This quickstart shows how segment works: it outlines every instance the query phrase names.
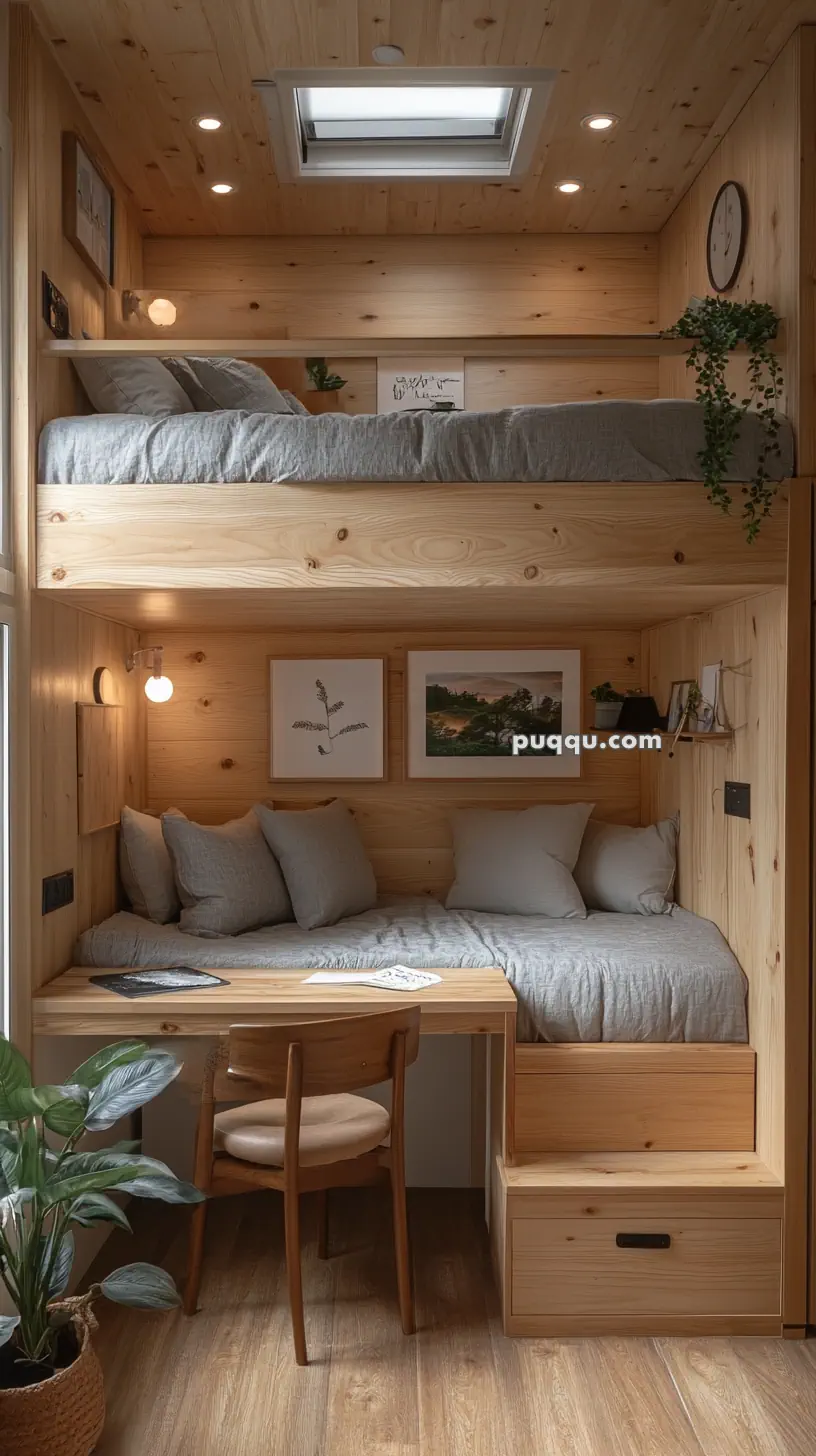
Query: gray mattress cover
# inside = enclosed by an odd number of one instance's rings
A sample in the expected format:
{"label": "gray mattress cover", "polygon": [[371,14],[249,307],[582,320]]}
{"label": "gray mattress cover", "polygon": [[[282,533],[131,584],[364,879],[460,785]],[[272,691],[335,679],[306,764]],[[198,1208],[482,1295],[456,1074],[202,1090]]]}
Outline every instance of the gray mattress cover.
{"label": "gray mattress cover", "polygon": [[312,932],[289,923],[215,941],[181,934],[176,925],[156,925],[130,913],[119,913],[82,935],[78,949],[78,964],[100,967],[158,966],[177,963],[215,970],[226,968],[360,969],[400,963],[418,967],[503,967],[519,998],[518,1038],[522,1041],[746,1042],[746,978],[714,923],[677,908],[671,915],[651,916],[592,913],[583,921],[448,911],[429,897],[394,897],[368,912]]}
{"label": "gray mattress cover", "polygon": [[[129,415],[95,415],[55,419],[46,425],[40,437],[39,479],[42,483],[145,484],[377,481],[409,482],[653,482],[701,480],[698,453],[703,445],[702,411],[695,402],[677,400],[635,401],[609,400],[447,414],[424,411],[371,415],[328,414],[312,417],[223,411],[152,418]],[[763,430],[756,414],[746,415],[727,480],[748,481],[754,473]],[[779,436],[780,454],[767,463],[773,478],[789,478],[795,469],[791,425],[782,420]]]}

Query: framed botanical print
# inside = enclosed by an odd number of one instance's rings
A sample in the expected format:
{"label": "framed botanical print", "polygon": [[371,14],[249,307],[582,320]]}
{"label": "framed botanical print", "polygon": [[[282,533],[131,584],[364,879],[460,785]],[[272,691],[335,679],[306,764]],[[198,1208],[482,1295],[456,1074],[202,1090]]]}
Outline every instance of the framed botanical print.
{"label": "framed botanical print", "polygon": [[326,659],[304,658],[270,658],[270,778],[274,780],[383,780],[386,776],[386,663],[381,657],[338,657]]}
{"label": "framed botanical print", "polygon": [[114,193],[101,168],[76,133],[66,132],[63,136],[63,232],[88,266],[103,284],[114,284]]}
{"label": "framed botanical print", "polygon": [[581,732],[581,658],[579,650],[431,651],[407,653],[406,717],[407,777],[425,779],[499,779],[580,775],[580,754],[560,751],[548,739]]}

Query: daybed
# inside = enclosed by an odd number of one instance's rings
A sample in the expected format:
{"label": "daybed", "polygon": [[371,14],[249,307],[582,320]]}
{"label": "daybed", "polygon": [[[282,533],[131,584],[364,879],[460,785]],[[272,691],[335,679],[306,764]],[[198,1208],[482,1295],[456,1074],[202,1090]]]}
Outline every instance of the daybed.
{"label": "daybed", "polygon": [[123,911],[81,935],[77,964],[110,968],[183,964],[216,970],[226,968],[354,969],[403,964],[419,967],[503,967],[519,998],[518,1038],[526,1042],[641,1042],[746,1043],[746,978],[714,923],[676,907],[666,915],[634,915],[591,912],[585,920],[448,911],[430,897],[392,897],[373,910],[311,933],[291,922],[217,940],[182,934],[174,924],[160,925]]}

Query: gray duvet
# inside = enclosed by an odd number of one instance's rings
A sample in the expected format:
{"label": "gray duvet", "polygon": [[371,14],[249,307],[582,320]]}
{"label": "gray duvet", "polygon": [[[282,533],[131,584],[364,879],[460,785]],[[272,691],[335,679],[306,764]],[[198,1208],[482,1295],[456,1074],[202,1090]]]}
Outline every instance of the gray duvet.
{"label": "gray duvet", "polygon": [[[147,484],[368,481],[429,482],[656,482],[701,480],[698,454],[703,445],[702,408],[692,401],[666,400],[641,402],[609,400],[447,414],[422,411],[373,415],[326,414],[314,417],[222,411],[153,418],[129,415],[96,415],[55,419],[46,425],[39,440],[40,483]],[[763,432],[757,415],[746,415],[727,480],[744,482],[753,476]],[[795,471],[791,425],[782,420],[779,436],[780,454],[767,463],[772,477],[784,480]]]}
{"label": "gray duvet", "polygon": [[720,932],[712,923],[676,907],[671,915],[643,916],[591,912],[585,921],[448,911],[428,897],[398,897],[329,928],[307,932],[290,923],[215,941],[183,935],[175,925],[156,925],[130,913],[119,913],[82,935],[78,949],[78,964],[100,967],[191,965],[206,969],[245,968],[361,969],[401,963],[420,968],[501,966],[519,997],[518,1038],[522,1041],[746,1042],[746,979]]}

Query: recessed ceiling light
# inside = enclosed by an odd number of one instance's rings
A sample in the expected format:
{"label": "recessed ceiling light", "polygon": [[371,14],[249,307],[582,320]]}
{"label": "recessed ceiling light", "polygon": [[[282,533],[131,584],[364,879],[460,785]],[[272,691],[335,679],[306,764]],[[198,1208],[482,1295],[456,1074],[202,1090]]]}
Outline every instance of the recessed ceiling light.
{"label": "recessed ceiling light", "polygon": [[225,182],[219,182],[211,185],[211,190],[218,195],[226,195],[231,193],[235,190],[233,185]]}
{"label": "recessed ceiling light", "polygon": [[405,59],[405,54],[403,50],[400,46],[388,44],[384,44],[375,46],[372,51],[372,58],[376,63],[384,65],[397,65],[402,63]]}
{"label": "recessed ceiling light", "polygon": [[555,185],[558,191],[565,194],[571,194],[579,192],[583,189],[584,184],[576,179],[566,179]]}
{"label": "recessed ceiling light", "polygon": [[589,114],[582,119],[581,124],[585,129],[596,132],[605,132],[613,128],[617,123],[619,118],[613,114],[609,113]]}
{"label": "recessed ceiling light", "polygon": [[223,124],[220,118],[205,115],[195,119],[195,123],[199,129],[208,132],[213,132],[219,130]]}

